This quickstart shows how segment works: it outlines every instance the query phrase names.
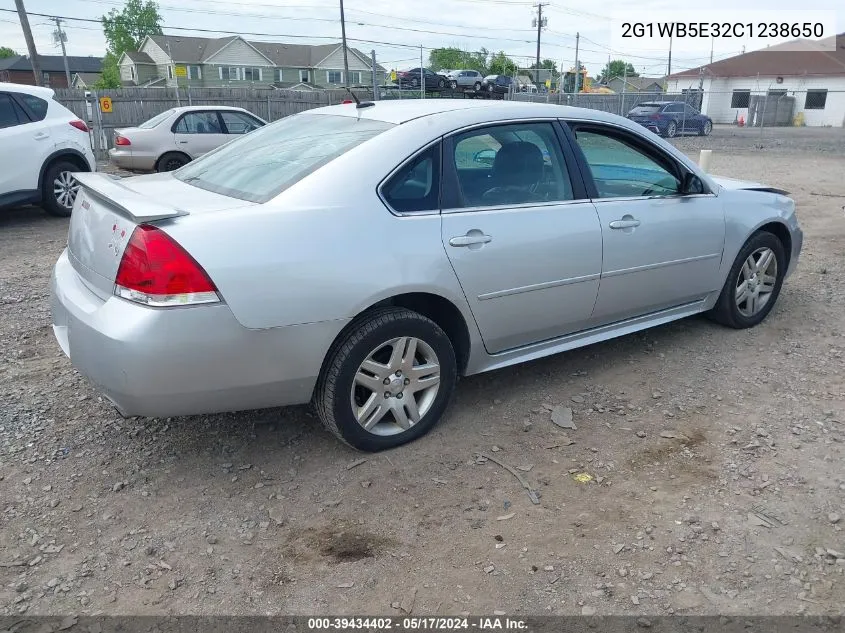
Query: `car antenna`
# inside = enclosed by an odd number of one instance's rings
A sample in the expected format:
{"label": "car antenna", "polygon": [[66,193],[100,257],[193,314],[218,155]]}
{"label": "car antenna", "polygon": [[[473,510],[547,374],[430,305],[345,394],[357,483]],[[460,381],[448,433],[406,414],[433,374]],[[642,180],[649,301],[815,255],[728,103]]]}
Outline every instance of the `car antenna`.
{"label": "car antenna", "polygon": [[347,86],[345,86],[345,89],[350,95],[356,103],[356,109],[360,109],[376,105],[372,102],[361,102],[355,93]]}

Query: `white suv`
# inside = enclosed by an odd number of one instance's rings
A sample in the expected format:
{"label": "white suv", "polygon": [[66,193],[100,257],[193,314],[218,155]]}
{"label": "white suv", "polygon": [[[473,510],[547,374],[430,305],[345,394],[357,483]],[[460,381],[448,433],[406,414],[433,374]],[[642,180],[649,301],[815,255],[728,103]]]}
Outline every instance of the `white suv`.
{"label": "white suv", "polygon": [[69,110],[53,100],[54,91],[50,89],[9,83],[0,83],[0,187],[0,209],[27,204],[41,204],[48,213],[59,216],[70,216],[78,186],[72,175],[75,172],[87,172],[97,170],[87,125]]}

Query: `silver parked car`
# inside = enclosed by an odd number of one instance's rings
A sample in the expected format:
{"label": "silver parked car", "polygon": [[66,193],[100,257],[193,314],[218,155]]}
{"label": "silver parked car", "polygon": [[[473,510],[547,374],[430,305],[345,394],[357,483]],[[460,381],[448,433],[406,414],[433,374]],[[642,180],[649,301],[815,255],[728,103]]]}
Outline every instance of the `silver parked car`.
{"label": "silver parked car", "polygon": [[188,106],[170,109],[135,127],[115,129],[114,148],[109,150],[110,161],[118,167],[131,170],[153,170],[161,172],[175,170],[196,158],[242,135],[266,125],[264,120],[241,108],[218,106]]}
{"label": "silver parked car", "polygon": [[537,103],[418,100],[332,106],[288,117],[226,145],[175,172],[121,179],[82,173],[66,249],[57,262],[52,279],[53,328],[60,347],[124,415],[173,416],[314,402],[325,425],[341,439],[364,451],[393,447],[425,434],[443,415],[458,377],[493,370],[706,312],[729,327],[748,328],[761,322],[772,309],[787,275],[795,269],[803,241],[792,201],[784,192],[762,185],[711,177],[674,147],[628,119],[598,111]]}
{"label": "silver parked car", "polygon": [[470,89],[480,91],[484,76],[479,72],[475,70],[454,70],[446,73],[452,89],[461,89],[465,90]]}

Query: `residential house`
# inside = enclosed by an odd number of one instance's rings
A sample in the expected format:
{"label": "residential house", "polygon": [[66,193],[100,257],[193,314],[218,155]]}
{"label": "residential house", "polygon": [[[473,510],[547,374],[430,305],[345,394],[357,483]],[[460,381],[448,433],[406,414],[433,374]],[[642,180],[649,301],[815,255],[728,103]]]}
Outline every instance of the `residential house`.
{"label": "residential house", "polygon": [[814,43],[801,40],[801,50],[796,50],[798,41],[777,45],[725,59],[700,67],[673,74],[667,77],[667,92],[673,93],[702,87],[704,91],[702,109],[715,123],[732,123],[739,119],[749,120],[749,106],[753,106],[755,96],[767,97],[767,103],[773,97],[794,97],[792,116],[802,114],[805,125],[845,127],[845,32],[825,41],[827,47],[823,48],[817,42],[812,50],[806,50]]}
{"label": "residential house", "polygon": [[628,92],[638,93],[642,92],[649,93],[659,93],[663,92],[664,79],[660,78],[646,77],[639,76],[635,77],[614,77],[606,83],[607,87],[617,93]]}
{"label": "residential house", "polygon": [[[209,38],[163,35],[146,36],[138,51],[124,53],[119,60],[121,80],[126,85],[149,86],[186,86],[207,87],[259,85],[308,90],[313,89],[372,84],[371,60],[357,49],[347,47],[349,76],[344,78],[343,47],[339,44],[311,45],[248,41],[240,36]],[[377,82],[384,83],[385,69],[377,64]]]}
{"label": "residential house", "polygon": [[101,74],[97,73],[73,73],[72,78],[71,87],[75,89],[92,89],[101,78]]}
{"label": "residential house", "polygon": [[[28,56],[15,56],[0,60],[0,81],[29,85],[35,84],[31,61]],[[42,75],[42,85],[53,88],[69,88],[62,56],[39,55],[38,59]],[[84,73],[99,76],[102,72],[102,58],[78,56],[67,56],[69,70],[72,76],[76,73]]]}

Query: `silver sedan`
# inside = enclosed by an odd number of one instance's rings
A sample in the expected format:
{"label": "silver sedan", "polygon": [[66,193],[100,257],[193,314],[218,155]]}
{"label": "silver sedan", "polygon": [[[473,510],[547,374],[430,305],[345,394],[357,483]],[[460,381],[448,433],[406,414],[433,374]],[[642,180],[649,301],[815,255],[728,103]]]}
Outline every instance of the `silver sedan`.
{"label": "silver sedan", "polygon": [[342,440],[364,451],[393,447],[424,435],[444,414],[458,377],[490,371],[702,313],[734,329],[758,325],[773,308],[785,278],[795,269],[803,241],[791,198],[765,185],[711,177],[675,148],[627,119],[597,111],[539,104],[422,100],[333,106],[288,117],[222,147],[174,172],[117,180],[104,175],[82,174],[65,249],[52,276],[53,329],[69,359],[127,416],[176,416],[314,402],[325,425]]}

